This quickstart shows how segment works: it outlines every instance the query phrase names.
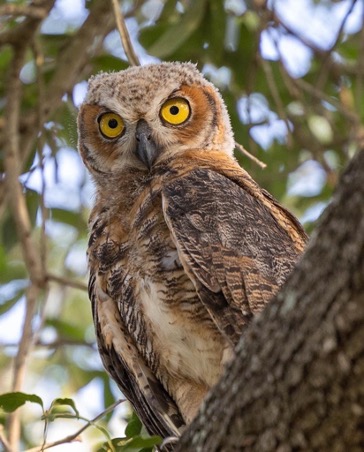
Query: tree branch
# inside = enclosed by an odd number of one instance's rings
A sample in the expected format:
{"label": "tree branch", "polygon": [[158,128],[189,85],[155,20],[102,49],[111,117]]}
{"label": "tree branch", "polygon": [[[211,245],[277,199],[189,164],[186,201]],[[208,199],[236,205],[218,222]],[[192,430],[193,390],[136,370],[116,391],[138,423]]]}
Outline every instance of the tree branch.
{"label": "tree branch", "polygon": [[79,281],[74,280],[53,274],[54,273],[47,273],[46,277],[49,281],[53,281],[56,282],[61,285],[67,286],[84,291],[87,291],[87,285]]}
{"label": "tree branch", "polygon": [[[33,339],[32,320],[35,312],[37,299],[41,288],[45,286],[45,280],[42,263],[38,251],[31,238],[31,225],[24,195],[19,180],[21,164],[19,158],[19,137],[18,132],[21,95],[21,88],[19,75],[25,56],[25,48],[15,52],[11,70],[9,76],[6,106],[6,152],[4,162],[6,176],[5,181],[9,203],[16,226],[25,264],[29,274],[30,284],[26,292],[26,312],[17,354],[14,363],[14,371],[12,391],[20,391],[25,377],[26,359],[32,346]],[[9,418],[9,440],[11,447],[15,450],[19,435],[19,418],[17,413],[13,413]]]}

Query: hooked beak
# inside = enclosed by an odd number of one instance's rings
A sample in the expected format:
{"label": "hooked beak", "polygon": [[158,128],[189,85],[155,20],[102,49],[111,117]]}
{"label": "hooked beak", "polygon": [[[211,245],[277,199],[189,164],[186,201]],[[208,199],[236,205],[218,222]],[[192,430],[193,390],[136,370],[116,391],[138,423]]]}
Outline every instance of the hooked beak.
{"label": "hooked beak", "polygon": [[144,119],[140,119],[137,124],[135,136],[137,141],[136,155],[143,163],[146,167],[150,170],[158,154],[158,150],[154,141],[152,138],[152,134],[151,129],[147,122]]}

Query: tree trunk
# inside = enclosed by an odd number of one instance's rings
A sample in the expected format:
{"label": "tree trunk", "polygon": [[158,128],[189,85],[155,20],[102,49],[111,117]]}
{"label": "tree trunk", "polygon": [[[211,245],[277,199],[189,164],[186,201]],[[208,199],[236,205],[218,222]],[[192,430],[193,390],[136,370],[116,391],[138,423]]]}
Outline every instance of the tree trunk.
{"label": "tree trunk", "polygon": [[250,326],[239,343],[237,356],[218,385],[214,389],[203,406],[198,416],[176,446],[176,451],[260,451],[358,451],[364,451],[364,150],[354,158],[342,177],[334,198],[324,214],[304,256],[278,296]]}

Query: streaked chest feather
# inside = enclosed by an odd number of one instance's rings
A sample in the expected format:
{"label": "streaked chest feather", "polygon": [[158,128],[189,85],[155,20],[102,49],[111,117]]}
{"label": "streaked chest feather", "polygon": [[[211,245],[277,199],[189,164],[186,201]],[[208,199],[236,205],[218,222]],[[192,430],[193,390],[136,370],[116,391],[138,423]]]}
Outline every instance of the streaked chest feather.
{"label": "streaked chest feather", "polygon": [[214,385],[221,374],[227,349],[229,348],[221,335],[213,325],[205,310],[198,300],[191,282],[179,274],[181,287],[173,303],[167,301],[168,290],[163,283],[156,283],[150,280],[145,280],[140,283],[139,301],[154,350],[158,350],[159,368],[159,373],[163,374],[166,372],[175,378],[187,378],[198,382],[210,387]]}
{"label": "streaked chest feather", "polygon": [[204,306],[199,299],[193,284],[185,272],[183,268],[162,212],[161,199],[152,192],[138,211],[128,233],[116,236],[113,231],[119,231],[115,225],[103,229],[103,239],[99,241],[94,253],[99,267],[102,271],[104,284],[103,288],[117,304],[122,320],[140,353],[148,365],[158,376],[165,386],[169,386],[171,381],[185,379],[196,382],[208,388],[214,385],[221,375],[224,365],[233,355],[231,347],[217,328]]}

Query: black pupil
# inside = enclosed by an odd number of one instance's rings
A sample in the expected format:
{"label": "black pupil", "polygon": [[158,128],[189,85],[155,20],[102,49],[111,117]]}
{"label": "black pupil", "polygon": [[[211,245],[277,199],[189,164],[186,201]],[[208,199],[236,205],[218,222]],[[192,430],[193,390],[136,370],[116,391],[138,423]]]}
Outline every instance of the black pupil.
{"label": "black pupil", "polygon": [[118,121],[115,119],[111,119],[108,121],[108,125],[111,129],[115,129],[118,125]]}
{"label": "black pupil", "polygon": [[170,113],[173,115],[177,115],[179,112],[179,108],[177,106],[174,106],[170,107]]}

